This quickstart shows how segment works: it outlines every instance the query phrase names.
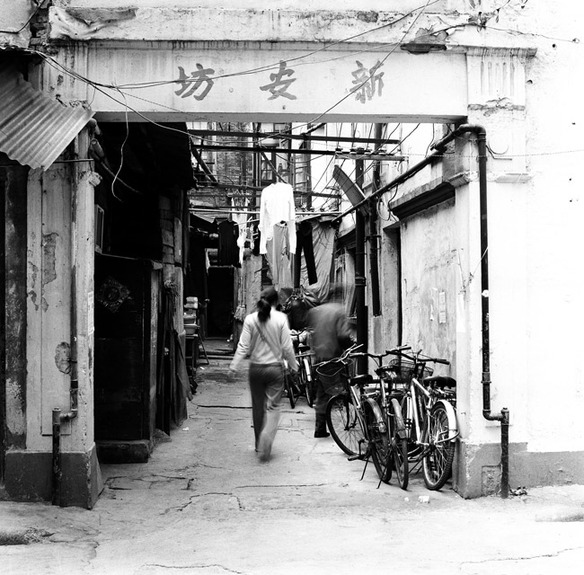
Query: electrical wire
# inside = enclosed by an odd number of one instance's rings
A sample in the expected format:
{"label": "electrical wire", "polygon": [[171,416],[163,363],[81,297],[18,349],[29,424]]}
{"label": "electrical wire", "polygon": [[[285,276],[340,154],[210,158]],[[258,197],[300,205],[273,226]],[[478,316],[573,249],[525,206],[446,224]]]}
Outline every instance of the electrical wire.
{"label": "electrical wire", "polygon": [[[107,88],[115,89],[125,98],[126,96],[144,99],[134,94],[126,93],[122,90],[123,85],[118,86],[101,84],[93,81],[67,68],[50,56],[38,51],[33,51],[45,60],[48,64],[77,79],[87,84],[124,108],[127,120],[128,109],[146,121],[155,125],[163,129],[190,136],[189,132],[183,130],[160,124],[127,104],[127,101],[122,102],[106,91]],[[372,73],[363,83],[352,90],[335,104],[307,123],[294,126],[293,130],[300,129],[317,122],[321,118],[353,94],[371,79]],[[568,153],[579,153],[583,150],[569,150],[567,151],[549,152],[538,154],[508,155],[504,157],[526,157],[540,155],[548,155]],[[437,2],[437,0],[433,2],[428,1],[421,9],[421,11],[410,25],[402,37],[402,42],[427,7]],[[394,48],[383,58],[382,63],[386,61],[395,50]],[[412,14],[420,8],[416,8],[400,19],[400,20]],[[159,103],[150,102],[172,110],[177,110]],[[396,20],[375,29],[386,27],[398,21]],[[423,156],[423,154],[409,154],[412,156]],[[364,32],[351,38],[363,35],[368,32]],[[340,41],[327,47],[344,42]],[[41,6],[40,4],[37,11]]]}
{"label": "electrical wire", "polygon": [[385,55],[383,59],[375,66],[367,77],[361,83],[352,89],[342,98],[335,104],[325,110],[325,111],[315,118],[311,119],[309,123],[316,123],[323,117],[338,106],[347,99],[361,89],[373,78],[376,71],[396,50],[397,46],[401,44],[410,32],[417,21],[422,15],[425,12],[426,8],[432,4],[436,3],[436,0],[432,1],[428,0],[424,6],[420,10],[406,31],[402,36],[401,41]]}
{"label": "electrical wire", "polygon": [[[370,73],[366,79],[352,90],[350,90],[348,94],[320,115],[313,119],[308,123],[316,123],[325,115],[344,101],[358,90],[359,90],[370,81],[379,67],[384,64],[389,57],[396,49],[392,48]],[[400,44],[402,43],[417,21],[425,11],[428,6],[434,3],[428,0],[426,4],[416,16],[402,37]],[[420,123],[412,132],[419,127]]]}
{"label": "electrical wire", "polygon": [[126,144],[129,137],[129,128],[127,106],[125,109],[125,116],[126,134],[124,139],[120,148],[120,163],[117,171],[111,183],[111,193],[119,202],[123,201],[115,194],[114,187],[123,167],[124,159],[124,148]]}
{"label": "electrical wire", "polygon": [[[441,1],[442,0],[428,0],[425,4],[417,7],[391,21],[381,25],[359,33],[325,45],[321,48],[306,53],[286,60],[287,63],[302,60],[332,48],[339,45],[347,44],[355,39],[384,29],[392,26],[407,18],[420,10],[424,11],[428,7]],[[165,80],[133,83],[116,85],[99,83],[100,87],[107,88],[132,89],[154,87],[162,85],[177,83],[180,79],[175,78],[171,80]],[[280,61],[278,62],[237,72],[212,76],[213,80],[256,74],[262,72],[279,69]],[[377,46],[385,46],[388,44],[379,42]],[[187,79],[187,83],[197,81]],[[355,53],[360,53],[364,50],[360,50]]]}
{"label": "electrical wire", "polygon": [[406,140],[420,127],[421,123],[418,123],[412,130],[408,135],[401,139],[399,144],[389,152],[390,155],[394,153],[394,151],[400,148],[405,140]]}
{"label": "electrical wire", "polygon": [[42,5],[45,0],[40,0],[40,2],[36,3],[37,7],[32,14],[19,30],[0,30],[0,33],[13,34],[18,34],[24,30],[30,23],[35,17],[38,13],[43,7]]}
{"label": "electrical wire", "polygon": [[[177,80],[152,82],[133,84],[106,84],[90,80],[75,72],[67,68],[48,55],[38,51],[34,51],[48,62],[49,59],[63,71],[79,80],[89,84],[103,93],[116,101],[112,96],[102,89],[114,89],[120,92],[124,89],[129,89],[140,86],[143,87],[150,87],[177,82]],[[412,22],[403,36],[401,42],[411,30],[415,23],[428,7],[440,0],[428,0],[425,5],[416,8],[402,16],[383,25],[330,44],[316,51],[309,53],[309,55],[322,51],[336,45],[346,43],[351,40],[380,29],[388,27],[408,17],[418,11],[420,11]],[[295,129],[300,129],[310,124],[314,123],[345,100],[363,87],[372,78],[374,71],[360,84],[356,86],[344,97],[320,115],[314,120],[302,125],[293,127]],[[213,79],[224,77],[230,77],[240,75],[246,75],[252,73],[256,73],[260,68],[246,71],[222,76],[214,76]],[[381,63],[383,64],[387,59],[398,47],[400,43],[392,44],[392,48],[384,58]],[[152,103],[171,110],[180,111],[166,105],[150,101]],[[301,55],[289,61],[293,61],[307,57],[307,55]],[[261,68],[270,69],[274,69],[276,65]],[[127,94],[127,96],[141,98],[133,94]],[[137,111],[132,109],[132,111],[139,114]]]}

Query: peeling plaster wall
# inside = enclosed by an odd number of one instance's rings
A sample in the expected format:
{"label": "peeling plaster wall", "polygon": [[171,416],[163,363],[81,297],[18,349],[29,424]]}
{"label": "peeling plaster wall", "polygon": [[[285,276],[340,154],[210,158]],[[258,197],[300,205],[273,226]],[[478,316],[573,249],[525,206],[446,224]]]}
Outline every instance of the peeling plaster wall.
{"label": "peeling plaster wall", "polygon": [[[88,39],[137,39],[195,41],[330,41],[344,38],[360,42],[389,42],[410,40],[419,35],[440,30],[436,38],[442,39],[454,34],[468,36],[464,43],[484,43],[484,38],[474,33],[465,34],[464,26],[469,23],[496,21],[501,29],[514,24],[520,0],[498,12],[500,5],[496,0],[447,0],[430,2],[428,6],[417,0],[363,0],[357,4],[348,0],[333,2],[326,0],[273,1],[266,6],[266,2],[230,0],[219,3],[210,0],[194,3],[184,0],[163,3],[155,0],[129,3],[113,0],[62,0],[55,3],[49,14],[55,37],[65,35],[71,38]],[[500,35],[496,29],[489,34]]]}
{"label": "peeling plaster wall", "polygon": [[[456,230],[454,224],[454,201],[449,201],[407,219],[401,226],[402,266],[401,286],[402,292],[404,335],[403,342],[411,345],[413,349],[422,349],[426,354],[447,359],[455,366],[456,284]],[[436,373],[443,367],[436,368]]]}
{"label": "peeling plaster wall", "polygon": [[30,39],[30,31],[27,25],[27,21],[33,12],[32,3],[28,0],[10,0],[10,2],[0,2],[0,45],[6,44],[13,47],[26,48]]}
{"label": "peeling plaster wall", "polygon": [[[131,2],[120,0],[55,0],[54,5],[68,7],[80,7],[93,8],[98,7],[116,8],[124,6],[157,7],[161,6],[161,0],[143,0]],[[298,9],[325,10],[331,8],[331,0],[270,0],[269,5],[270,10]],[[397,9],[408,11],[421,5],[419,0],[364,0],[360,0],[359,5],[360,10],[376,10],[387,9],[393,5]],[[244,10],[265,8],[266,3],[258,0],[222,0],[219,5],[223,8],[231,8]],[[168,0],[164,3],[166,7],[182,8],[190,8],[195,3],[191,0]],[[334,2],[335,8],[341,10],[351,10],[355,8],[355,2],[351,0],[338,0]],[[445,0],[437,4],[442,8],[448,6],[452,7],[472,4],[472,2],[459,0]],[[218,0],[197,0],[196,7],[217,8]],[[475,1],[480,4],[480,0]]]}
{"label": "peeling plaster wall", "polygon": [[23,449],[27,442],[26,426],[27,406],[26,373],[26,233],[27,226],[26,205],[26,185],[28,169],[21,166],[13,165],[1,169],[3,173],[0,179],[5,191],[6,269],[5,302],[5,332],[6,358],[5,370],[6,428],[6,444],[8,449]]}
{"label": "peeling plaster wall", "polygon": [[[28,449],[50,452],[52,428],[52,409],[59,408],[65,413],[70,407],[71,299],[71,276],[74,269],[77,276],[77,331],[79,395],[79,417],[62,426],[62,447],[64,451],[87,452],[93,445],[93,262],[94,255],[93,224],[93,187],[96,182],[93,172],[81,172],[67,164],[57,163],[45,172],[33,171],[29,179],[28,284],[28,398]],[[76,233],[76,252],[72,254],[71,233]],[[77,186],[77,201],[73,206],[71,188]]]}
{"label": "peeling plaster wall", "polygon": [[[400,325],[398,314],[399,308],[399,285],[401,281],[399,265],[400,255],[399,229],[381,229],[380,233],[379,252],[379,285],[381,309],[382,313],[377,317],[370,317],[370,332],[369,348],[372,353],[382,353],[386,350],[399,345]],[[371,297],[371,281],[368,282],[369,302]],[[384,219],[384,211],[380,213],[382,224]]]}

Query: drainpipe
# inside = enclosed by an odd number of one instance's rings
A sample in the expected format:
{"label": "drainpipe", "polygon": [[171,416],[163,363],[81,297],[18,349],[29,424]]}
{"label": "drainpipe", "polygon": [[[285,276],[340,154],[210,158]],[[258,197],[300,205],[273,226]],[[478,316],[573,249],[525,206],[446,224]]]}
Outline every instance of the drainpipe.
{"label": "drainpipe", "polygon": [[444,152],[448,143],[465,133],[471,132],[477,135],[480,207],[480,217],[481,283],[482,376],[483,416],[486,420],[501,422],[501,498],[507,498],[509,494],[509,412],[508,408],[503,408],[499,414],[493,414],[491,409],[490,344],[489,287],[488,252],[488,222],[487,199],[487,157],[486,134],[485,128],[479,125],[463,124],[444,138],[432,146],[433,152],[398,177],[340,215],[333,219],[333,223],[346,215],[359,208],[376,197],[401,184],[421,170]]}
{"label": "drainpipe", "polygon": [[75,178],[74,185],[71,186],[71,220],[70,243],[71,272],[70,287],[71,291],[70,302],[70,366],[69,370],[70,380],[70,407],[69,411],[62,413],[60,408],[54,408],[52,414],[52,504],[61,506],[62,467],[61,456],[61,427],[63,423],[74,420],[78,414],[78,389],[79,385],[78,374],[77,319],[77,297],[76,264],[77,244],[76,240],[77,196],[77,186],[78,178]]}
{"label": "drainpipe", "polygon": [[482,349],[482,381],[483,403],[483,417],[490,421],[499,421],[501,425],[501,498],[507,498],[509,493],[509,412],[508,408],[503,408],[499,414],[492,414],[491,404],[490,347],[489,281],[488,250],[488,215],[487,192],[487,157],[486,130],[479,125],[464,124],[436,144],[433,148],[442,152],[448,143],[463,133],[472,132],[477,136],[479,172],[480,218],[481,283]]}

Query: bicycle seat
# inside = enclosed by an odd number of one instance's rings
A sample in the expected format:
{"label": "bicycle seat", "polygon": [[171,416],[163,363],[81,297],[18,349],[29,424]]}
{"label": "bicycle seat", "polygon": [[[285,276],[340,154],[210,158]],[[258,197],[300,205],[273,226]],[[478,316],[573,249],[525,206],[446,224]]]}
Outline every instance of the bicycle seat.
{"label": "bicycle seat", "polygon": [[373,377],[369,374],[360,374],[350,378],[350,381],[351,385],[357,384],[360,385],[364,385],[370,383],[372,383],[373,379]]}
{"label": "bicycle seat", "polygon": [[454,378],[447,376],[432,376],[424,378],[423,383],[430,386],[435,387],[442,389],[446,387],[451,388],[456,387],[456,381]]}

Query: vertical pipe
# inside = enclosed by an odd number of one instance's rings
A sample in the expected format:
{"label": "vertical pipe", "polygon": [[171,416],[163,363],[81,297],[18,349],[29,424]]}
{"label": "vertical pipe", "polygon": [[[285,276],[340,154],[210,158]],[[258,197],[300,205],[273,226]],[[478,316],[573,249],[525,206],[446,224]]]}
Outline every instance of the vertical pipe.
{"label": "vertical pipe", "polygon": [[502,498],[508,498],[509,494],[509,410],[504,407],[501,411],[502,418],[501,421],[501,492],[500,494]]}
{"label": "vertical pipe", "polygon": [[52,505],[61,505],[61,480],[62,476],[61,463],[60,438],[61,432],[61,410],[58,408],[54,408],[52,414]]}
{"label": "vertical pipe", "polygon": [[[368,321],[366,303],[365,251],[365,217],[361,210],[357,210],[355,214],[356,220],[356,243],[355,266],[355,283],[357,311],[357,343],[361,345],[361,351],[367,352],[368,348]],[[363,182],[363,160],[356,160],[356,183],[361,189]],[[366,357],[359,357],[357,363],[357,374],[365,374],[367,371],[367,361]]]}
{"label": "vertical pipe", "polygon": [[[78,331],[77,264],[78,251],[77,244],[77,225],[78,205],[79,201],[78,196],[78,188],[81,177],[79,164],[74,164],[71,181],[71,207],[70,250],[71,272],[70,283],[70,346],[71,350],[70,361],[70,387],[72,394],[74,390],[75,400],[77,402],[78,378]],[[79,135],[75,141],[76,148],[78,145]]]}
{"label": "vertical pipe", "polygon": [[402,268],[401,245],[401,237],[400,232],[398,229],[395,234],[395,248],[397,256],[397,267],[396,271],[397,277],[397,285],[396,294],[398,305],[397,321],[398,343],[400,346],[404,344],[403,339],[403,314],[402,291]]}
{"label": "vertical pipe", "polygon": [[[377,203],[374,198],[370,203],[369,237],[370,255],[370,268],[371,296],[372,312],[373,316],[377,316],[381,315],[380,289],[379,280],[379,259],[378,255],[379,243],[378,224]],[[380,161],[376,161],[374,166],[373,177],[374,192],[380,188],[381,174],[381,165]],[[377,123],[375,126],[375,138],[381,141],[383,130],[383,124]]]}
{"label": "vertical pipe", "polygon": [[377,221],[377,210],[375,201],[371,201],[371,205],[369,225],[370,268],[371,294],[372,312],[373,316],[377,316],[381,315],[380,295],[379,276],[378,240]]}
{"label": "vertical pipe", "polygon": [[70,326],[70,395],[69,400],[70,410],[62,415],[60,408],[53,408],[52,425],[52,505],[61,505],[62,472],[61,459],[61,424],[65,421],[70,421],[76,418],[78,413],[78,390],[79,386],[78,373],[78,335],[77,324],[78,320],[77,297],[77,219],[78,202],[77,187],[80,179],[77,165],[73,172],[71,188],[70,245],[70,304],[69,308]]}
{"label": "vertical pipe", "polygon": [[466,132],[474,132],[477,137],[478,157],[480,220],[481,282],[481,318],[482,340],[482,377],[483,417],[489,421],[501,421],[501,486],[500,493],[502,498],[507,498],[509,493],[509,412],[508,408],[503,408],[500,414],[492,414],[491,409],[490,343],[489,274],[489,259],[487,181],[487,155],[486,132],[482,126],[476,125],[462,125],[434,146],[436,150],[443,151],[447,143]]}
{"label": "vertical pipe", "polygon": [[481,277],[482,355],[483,389],[483,416],[488,420],[501,421],[501,498],[507,498],[509,491],[509,412],[508,408],[503,408],[500,414],[495,415],[491,413],[490,347],[489,264],[488,213],[487,190],[487,155],[486,132],[482,127],[476,127],[472,130],[477,134],[479,173],[480,214]]}

